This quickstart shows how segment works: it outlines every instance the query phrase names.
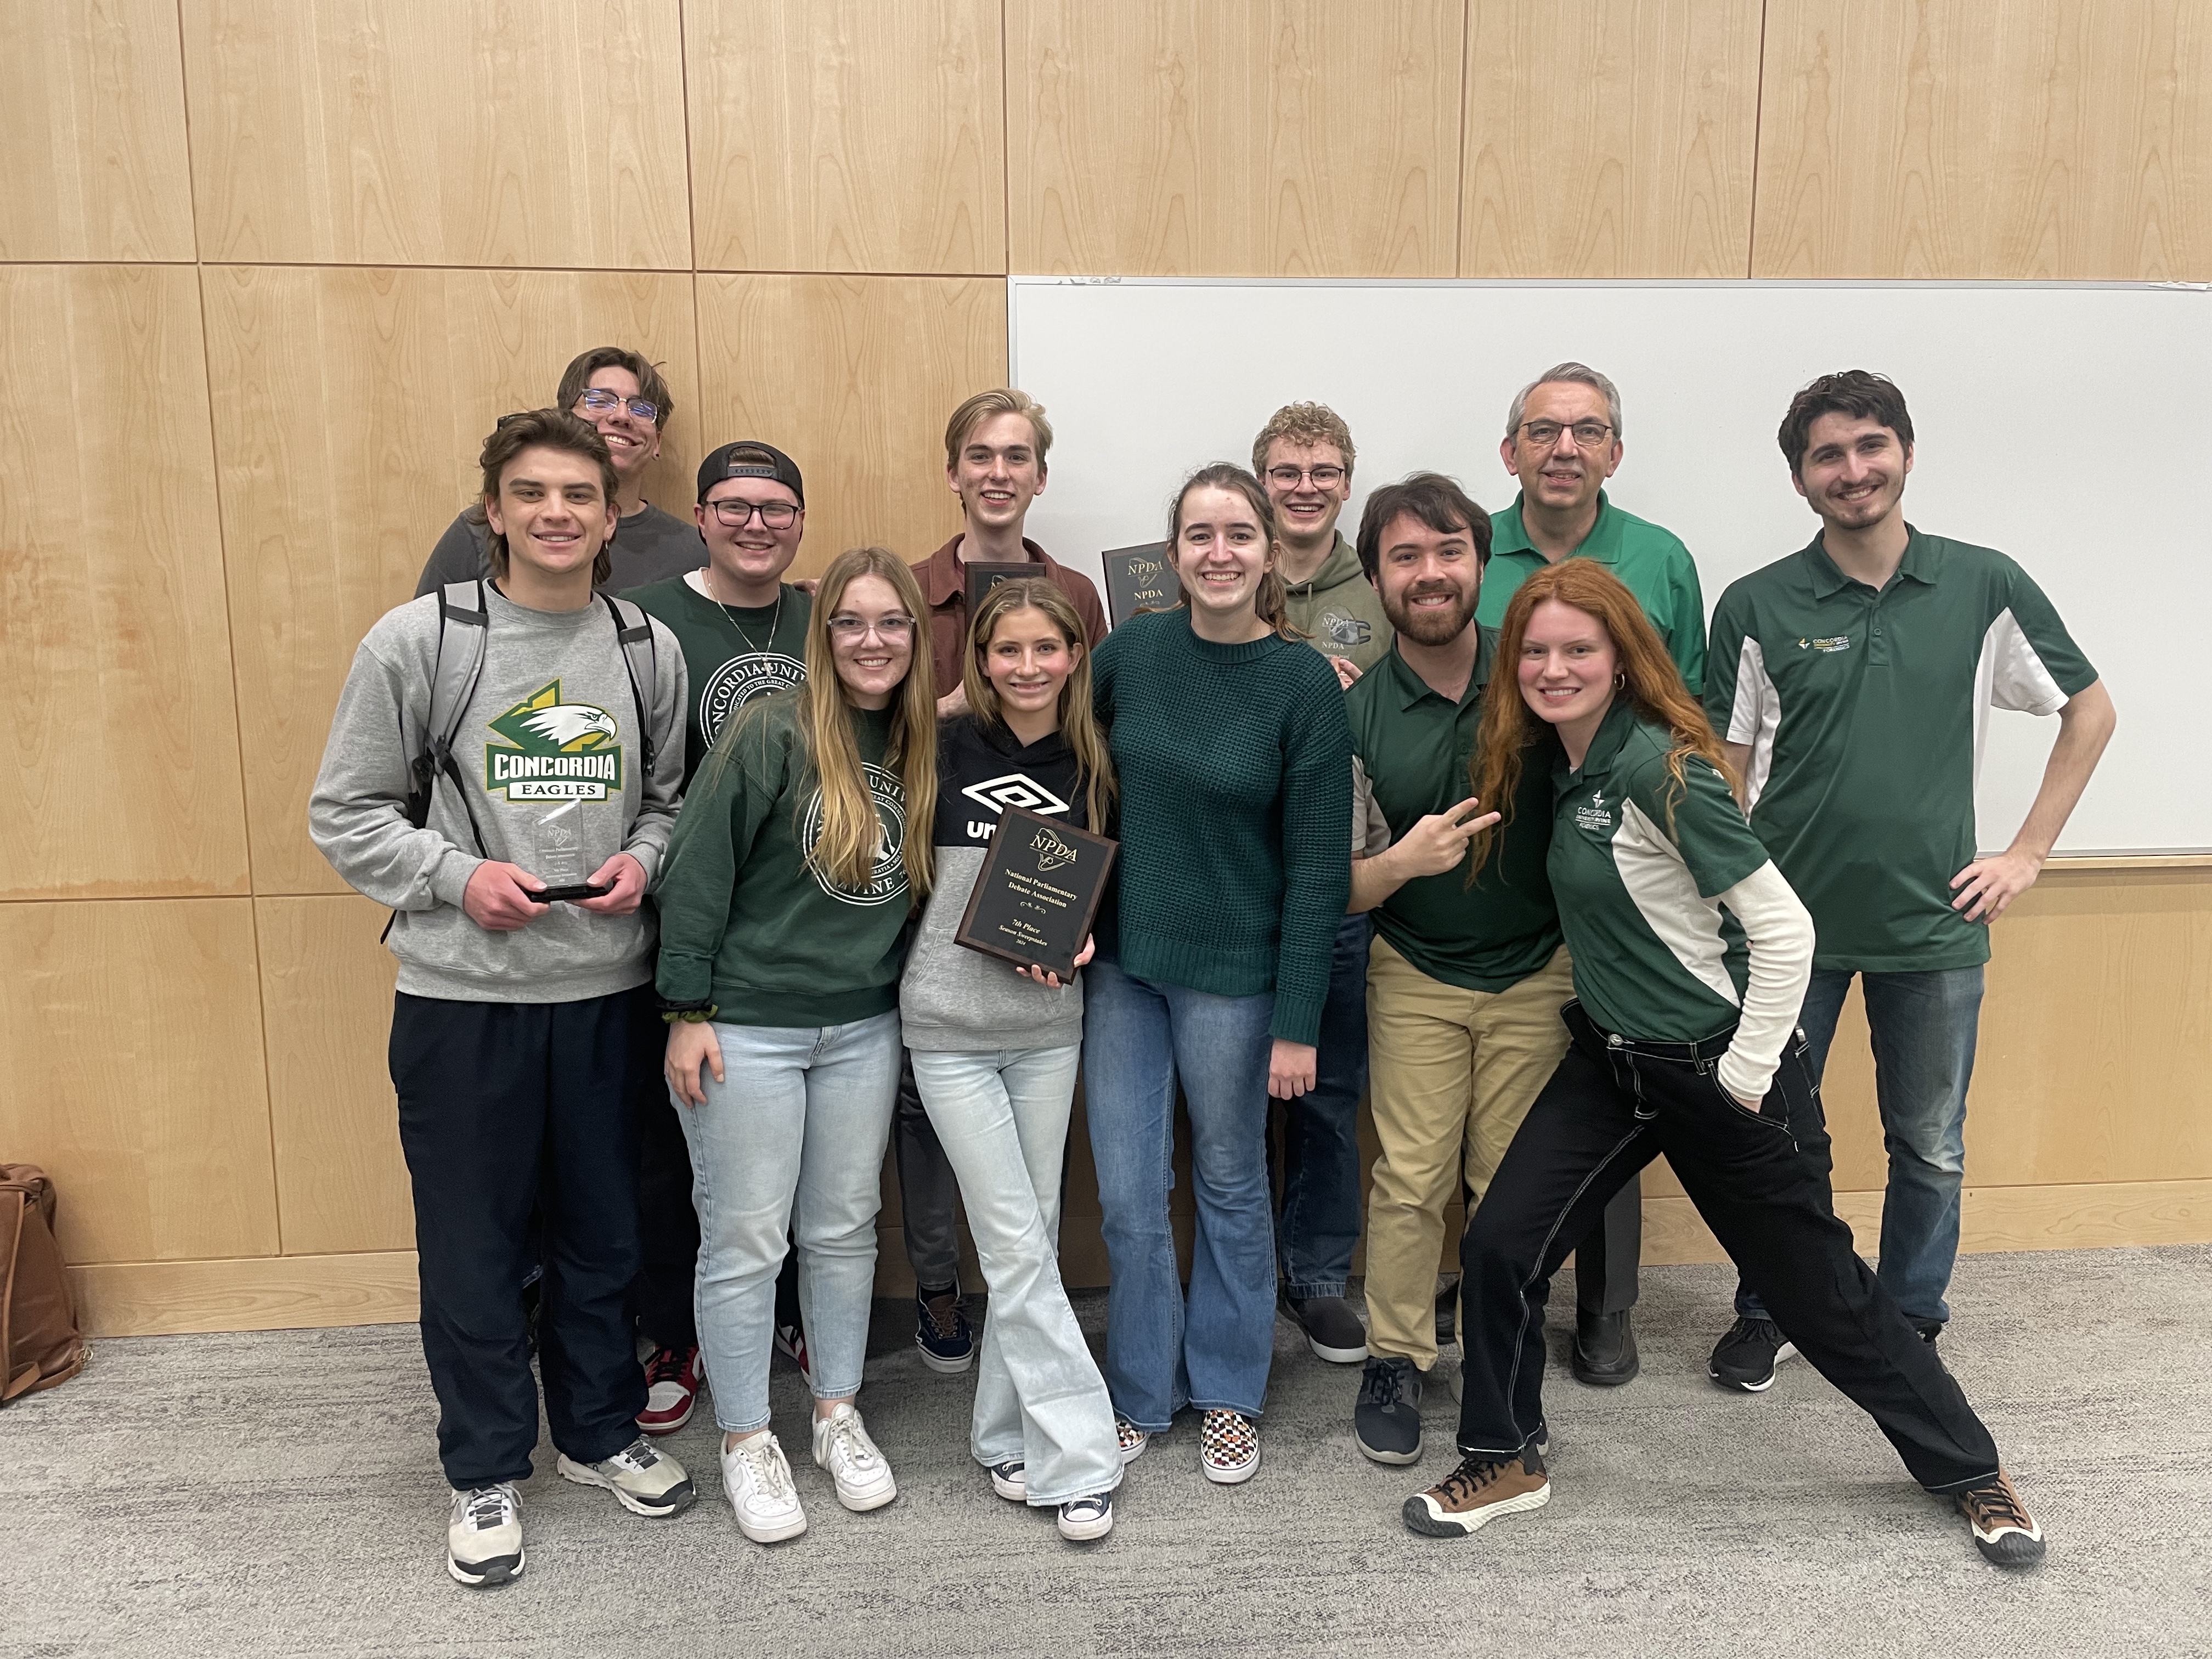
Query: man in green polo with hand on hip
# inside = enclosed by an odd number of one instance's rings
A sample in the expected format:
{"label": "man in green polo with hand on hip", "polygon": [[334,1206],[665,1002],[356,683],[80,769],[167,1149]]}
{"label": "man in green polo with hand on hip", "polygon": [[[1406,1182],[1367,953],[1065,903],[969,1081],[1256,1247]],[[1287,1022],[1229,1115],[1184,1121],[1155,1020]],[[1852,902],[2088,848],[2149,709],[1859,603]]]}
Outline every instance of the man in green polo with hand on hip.
{"label": "man in green polo with hand on hip", "polygon": [[[1960,1224],[1964,1121],[1992,923],[2035,879],[2115,729],[2116,715],[2106,690],[2034,580],[2002,552],[1923,533],[1905,520],[1900,501],[1914,460],[1914,431],[1901,392],[1885,377],[1856,369],[1820,377],[1795,398],[1778,434],[1795,487],[1822,523],[1811,544],[1729,586],[1715,609],[1705,708],[1742,777],[1751,826],[1814,918],[1816,954],[1799,1020],[1818,1079],[1853,975],[1861,975],[1889,1167],[1879,1248],[1879,1280],[1930,1344],[1942,1331]],[[1974,784],[1990,707],[2057,715],[2061,726],[2032,808],[2005,852],[1978,857]],[[1738,1289],[1736,1322],[1712,1352],[1708,1373],[1723,1388],[1762,1393],[1795,1347],[1747,1288]]]}
{"label": "man in green polo with hand on hip", "polygon": [[[1492,552],[1483,580],[1477,622],[1492,629],[1501,624],[1510,599],[1530,574],[1571,556],[1588,557],[1603,564],[1635,594],[1694,696],[1702,691],[1705,666],[1705,619],[1697,568],[1687,549],[1673,532],[1613,506],[1602,487],[1624,459],[1620,392],[1608,377],[1578,362],[1556,364],[1521,391],[1510,407],[1500,457],[1522,486],[1514,502],[1494,517]],[[1611,1386],[1632,1380],[1639,1367],[1629,1314],[1637,1298],[1641,1237],[1640,1182],[1631,1182],[1607,1206],[1603,1224],[1577,1249],[1577,1336],[1571,1359],[1574,1375],[1586,1383]]]}

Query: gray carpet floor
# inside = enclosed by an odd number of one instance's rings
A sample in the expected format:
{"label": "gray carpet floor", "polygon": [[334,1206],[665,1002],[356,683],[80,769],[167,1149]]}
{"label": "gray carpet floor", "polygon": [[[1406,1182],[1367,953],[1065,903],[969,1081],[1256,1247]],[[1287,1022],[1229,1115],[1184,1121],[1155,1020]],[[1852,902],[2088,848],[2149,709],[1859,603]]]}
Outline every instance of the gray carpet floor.
{"label": "gray carpet floor", "polygon": [[[1727,1268],[1647,1269],[1638,1320],[1645,1369],[1633,1386],[1599,1392],[1573,1383],[1553,1333],[1553,1501],[1465,1541],[1413,1537],[1396,1518],[1401,1498],[1450,1469],[1451,1397],[1431,1388],[1424,1462],[1388,1470],[1358,1455],[1349,1423],[1358,1371],[1317,1362],[1280,1323],[1261,1474],[1243,1488],[1211,1488],[1197,1472],[1194,1425],[1182,1423],[1129,1469],[1111,1538],[1086,1547],[1061,1543],[1048,1515],[1000,1502],[965,1452],[970,1378],[935,1376],[913,1354],[908,1309],[881,1304],[864,1408],[902,1488],[888,1510],[848,1515],[800,1450],[799,1478],[813,1530],[769,1552],[741,1539],[714,1480],[714,1431],[704,1412],[672,1443],[700,1478],[702,1501],[674,1522],[646,1522],[552,1474],[550,1449],[524,1492],[531,1563],[523,1580],[495,1593],[464,1591],[441,1569],[447,1496],[433,1459],[434,1407],[412,1327],[104,1341],[80,1379],[0,1411],[0,1654],[10,1656],[895,1655],[1468,1655],[2212,1656],[2212,1580],[2203,1496],[2212,1484],[2212,1246],[1965,1258],[1944,1354],[1988,1418],[2052,1543],[2040,1569],[2004,1575],[1979,1560],[1959,1518],[1911,1485],[1868,1421],[1799,1360],[1765,1396],[1723,1395],[1704,1378],[1704,1355],[1729,1317]],[[802,1384],[780,1363],[775,1387],[780,1421],[802,1423]],[[1095,1341],[1103,1294],[1080,1298]]]}

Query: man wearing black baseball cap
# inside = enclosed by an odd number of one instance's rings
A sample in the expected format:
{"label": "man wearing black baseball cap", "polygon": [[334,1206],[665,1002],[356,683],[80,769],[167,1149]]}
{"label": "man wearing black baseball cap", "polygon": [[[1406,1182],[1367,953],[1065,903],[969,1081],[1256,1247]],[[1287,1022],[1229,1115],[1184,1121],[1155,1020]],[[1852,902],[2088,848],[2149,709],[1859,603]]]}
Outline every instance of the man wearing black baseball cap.
{"label": "man wearing black baseball cap", "polygon": [[[785,453],[766,443],[742,440],[713,450],[699,467],[695,516],[708,561],[702,568],[633,589],[624,595],[673,632],[684,656],[690,690],[686,721],[685,787],[734,711],[752,699],[802,684],[811,602],[808,593],[781,580],[799,551],[805,525],[805,488],[799,469]],[[644,1267],[632,1294],[640,1328],[656,1350],[646,1368],[650,1396],[638,1424],[648,1434],[671,1434],[687,1423],[696,1401],[701,1372],[692,1301],[699,1237],[688,1151],[672,1109],[647,1115],[641,1138],[639,1198]],[[778,1335],[798,1351],[795,1285],[779,1287]]]}

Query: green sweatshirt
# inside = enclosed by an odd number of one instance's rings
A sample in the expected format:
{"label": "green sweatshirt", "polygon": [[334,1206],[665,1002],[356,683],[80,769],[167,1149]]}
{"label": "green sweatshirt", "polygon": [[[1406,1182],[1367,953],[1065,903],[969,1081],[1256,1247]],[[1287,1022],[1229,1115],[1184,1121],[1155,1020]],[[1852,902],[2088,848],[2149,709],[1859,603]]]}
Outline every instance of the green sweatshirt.
{"label": "green sweatshirt", "polygon": [[858,746],[885,832],[869,883],[857,890],[832,884],[807,859],[819,834],[820,792],[799,731],[798,692],[781,692],[763,700],[724,769],[703,765],[679,817],[655,896],[662,934],[655,985],[667,1002],[713,1001],[721,1023],[774,1027],[822,1027],[853,1023],[896,1009],[911,902],[902,854],[909,815],[899,778],[883,766],[892,718],[890,711],[852,711]]}
{"label": "green sweatshirt", "polygon": [[1325,655],[1348,657],[1364,674],[1390,649],[1395,635],[1374,586],[1367,580],[1354,547],[1340,531],[1331,550],[1309,580],[1287,587],[1287,611],[1292,623],[1309,637],[1309,644]]}
{"label": "green sweatshirt", "polygon": [[1329,979],[1334,943],[1348,898],[1352,775],[1349,723],[1335,672],[1314,651],[1272,634],[1249,644],[1222,645],[1198,638],[1183,608],[1133,617],[1112,631],[1094,655],[1094,697],[1119,776],[1121,842],[1112,945],[1102,925],[1099,951],[1134,977],[1235,997],[1275,993],[1271,1034],[1287,1042],[1315,1043]]}

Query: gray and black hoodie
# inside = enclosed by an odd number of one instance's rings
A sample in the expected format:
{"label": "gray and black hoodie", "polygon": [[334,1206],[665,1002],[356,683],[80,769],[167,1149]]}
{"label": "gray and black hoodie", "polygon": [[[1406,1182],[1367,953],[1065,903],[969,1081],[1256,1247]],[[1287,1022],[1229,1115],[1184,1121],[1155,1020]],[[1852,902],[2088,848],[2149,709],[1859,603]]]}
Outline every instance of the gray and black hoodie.
{"label": "gray and black hoodie", "polygon": [[356,890],[398,912],[388,941],[399,963],[398,989],[421,997],[481,1002],[547,1003],[587,1000],[635,988],[653,977],[656,924],[649,905],[623,917],[599,915],[562,902],[515,932],[486,931],[461,909],[462,893],[485,854],[538,872],[541,817],[568,805],[585,877],[618,851],[636,856],[650,881],[658,875],[678,805],[684,762],[685,664],[674,636],[654,621],[656,685],[643,689],[656,751],[653,775],[643,774],[636,703],[614,619],[601,599],[574,612],[544,612],[516,606],[486,583],[487,629],[483,671],[453,745],[468,799],[440,777],[425,828],[415,829],[405,816],[411,745],[427,724],[441,635],[440,596],[432,593],[386,613],[359,646],[337,709],[308,809],[311,836],[337,873]]}
{"label": "gray and black hoodie", "polygon": [[954,938],[1004,809],[1012,805],[1086,830],[1086,782],[1071,748],[1058,732],[1024,748],[1006,726],[968,714],[939,726],[939,789],[933,833],[935,884],[907,960],[899,993],[903,1039],[908,1049],[928,1052],[1022,1051],[1070,1046],[1081,1042],[1083,995],[1079,979],[1054,991],[1018,974],[1009,963],[959,946]]}

